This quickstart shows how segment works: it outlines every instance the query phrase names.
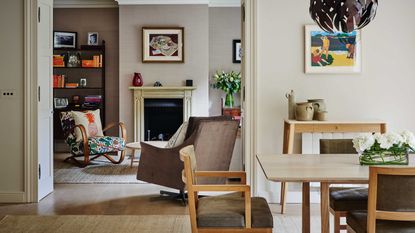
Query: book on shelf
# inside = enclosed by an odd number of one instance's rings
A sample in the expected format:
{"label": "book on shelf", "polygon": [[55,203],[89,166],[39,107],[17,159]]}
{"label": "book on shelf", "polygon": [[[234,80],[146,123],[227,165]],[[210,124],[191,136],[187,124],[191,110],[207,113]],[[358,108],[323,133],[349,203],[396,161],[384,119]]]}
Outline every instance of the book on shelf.
{"label": "book on shelf", "polygon": [[89,68],[98,68],[102,67],[102,55],[94,55],[92,60],[88,60],[86,59],[82,60],[82,67]]}
{"label": "book on shelf", "polygon": [[65,67],[64,56],[58,55],[53,55],[53,67]]}
{"label": "book on shelf", "polygon": [[53,75],[53,87],[56,88],[61,88],[65,87],[65,75]]}
{"label": "book on shelf", "polygon": [[78,88],[79,86],[79,84],[77,83],[66,83],[65,86],[65,88]]}

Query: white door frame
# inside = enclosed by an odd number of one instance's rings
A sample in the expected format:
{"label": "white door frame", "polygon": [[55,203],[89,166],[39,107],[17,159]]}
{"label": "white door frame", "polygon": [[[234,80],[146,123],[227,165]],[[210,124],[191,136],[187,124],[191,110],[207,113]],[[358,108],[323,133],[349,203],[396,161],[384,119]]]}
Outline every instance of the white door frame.
{"label": "white door frame", "polygon": [[242,26],[243,24],[242,35],[243,59],[242,66],[243,84],[244,88],[242,92],[243,118],[243,147],[245,163],[245,170],[247,174],[247,179],[251,187],[252,192],[255,196],[257,192],[256,183],[256,172],[257,134],[257,117],[256,102],[257,98],[256,93],[256,74],[257,70],[256,41],[256,10],[257,0],[242,0]]}
{"label": "white door frame", "polygon": [[25,202],[38,202],[38,173],[37,169],[38,165],[38,156],[37,133],[38,129],[37,124],[38,107],[37,94],[37,19],[37,6],[36,1],[28,0],[24,0],[24,13],[25,17],[24,34],[24,84],[24,153],[24,176]]}

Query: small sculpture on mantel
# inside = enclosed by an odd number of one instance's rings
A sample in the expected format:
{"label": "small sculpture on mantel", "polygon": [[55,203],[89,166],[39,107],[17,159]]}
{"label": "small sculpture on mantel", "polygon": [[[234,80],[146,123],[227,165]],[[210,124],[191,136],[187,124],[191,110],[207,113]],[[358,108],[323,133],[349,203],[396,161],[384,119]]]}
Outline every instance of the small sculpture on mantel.
{"label": "small sculpture on mantel", "polygon": [[161,87],[164,86],[160,83],[162,82],[156,81],[153,86],[156,87]]}

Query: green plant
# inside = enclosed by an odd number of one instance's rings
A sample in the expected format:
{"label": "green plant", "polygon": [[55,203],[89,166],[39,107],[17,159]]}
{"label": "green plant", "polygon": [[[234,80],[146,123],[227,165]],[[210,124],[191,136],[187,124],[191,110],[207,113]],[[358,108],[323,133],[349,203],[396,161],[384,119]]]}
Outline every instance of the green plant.
{"label": "green plant", "polygon": [[234,94],[239,92],[241,87],[241,74],[238,72],[232,71],[228,73],[224,71],[220,72],[217,71],[213,78],[214,83],[212,84],[213,88],[219,89],[224,91],[225,93],[230,94]]}

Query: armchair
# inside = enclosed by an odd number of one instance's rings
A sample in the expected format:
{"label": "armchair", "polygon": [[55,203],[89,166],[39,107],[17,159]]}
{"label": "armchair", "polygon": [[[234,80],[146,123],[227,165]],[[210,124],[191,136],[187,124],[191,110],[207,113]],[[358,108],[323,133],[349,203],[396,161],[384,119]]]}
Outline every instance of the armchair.
{"label": "armchair", "polygon": [[[121,131],[121,137],[106,136],[100,137],[87,137],[86,128],[82,125],[76,125],[71,113],[72,112],[63,112],[60,114],[61,124],[66,138],[66,142],[69,146],[71,155],[65,161],[71,160],[81,167],[87,166],[92,161],[102,156],[109,160],[112,164],[120,164],[123,160],[125,156],[126,129],[123,123],[111,123],[103,129],[103,133],[115,127],[119,127]],[[75,135],[74,136],[75,129],[79,129],[83,139],[81,141],[77,141]],[[121,152],[118,160],[116,160],[107,154],[113,153],[117,153]],[[82,161],[75,159],[78,157],[83,157]]]}
{"label": "armchair", "polygon": [[[171,197],[180,199],[185,203],[185,194],[184,190],[185,186],[181,178],[181,173],[183,169],[183,164],[180,160],[179,150],[189,145],[194,145],[198,154],[199,166],[206,170],[229,170],[230,163],[238,129],[238,122],[232,120],[228,117],[220,117],[200,118],[190,117],[186,134],[189,135],[181,145],[171,148],[160,148],[141,142],[141,156],[137,175],[137,179],[147,182],[179,190],[179,194],[165,191],[160,191],[160,195],[167,195]],[[225,180],[220,178],[209,182],[222,182]]]}
{"label": "armchair", "polygon": [[[273,218],[267,202],[264,198],[256,197],[251,197],[250,186],[246,184],[246,176],[245,172],[209,171],[197,171],[197,165],[195,151],[193,146],[188,146],[180,150],[180,158],[184,165],[184,169],[182,173],[182,179],[188,191],[189,210],[191,223],[192,233],[199,233],[244,232],[271,233],[273,226]],[[241,178],[241,184],[223,185],[199,185],[197,181],[198,177],[216,177]],[[230,196],[226,195],[220,196],[206,197],[199,200],[197,194],[202,191],[205,192],[238,192],[243,194],[240,196]]]}

